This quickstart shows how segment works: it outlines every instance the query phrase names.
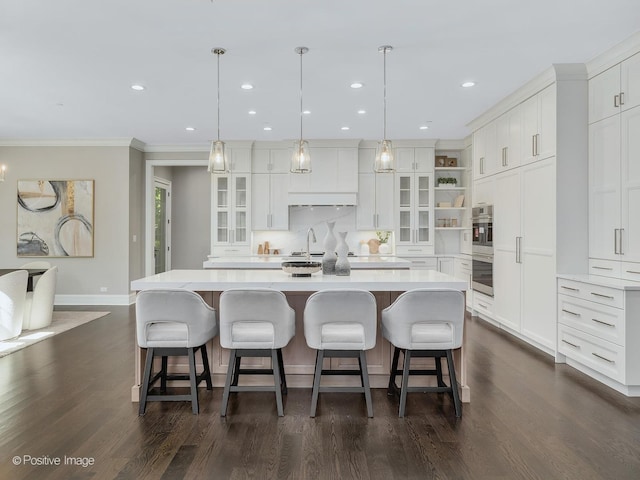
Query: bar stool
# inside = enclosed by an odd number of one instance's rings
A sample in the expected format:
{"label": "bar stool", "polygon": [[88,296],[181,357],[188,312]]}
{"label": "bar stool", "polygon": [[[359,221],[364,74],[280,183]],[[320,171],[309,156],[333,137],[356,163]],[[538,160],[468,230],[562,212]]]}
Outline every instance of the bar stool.
{"label": "bar stool", "polygon": [[[146,290],[138,293],[136,303],[137,342],[140,347],[147,349],[139,409],[139,415],[144,415],[147,401],[191,401],[193,414],[199,412],[197,387],[202,380],[206,381],[207,390],[213,390],[206,347],[206,343],[218,334],[215,310],[205,303],[201,296],[188,290],[167,289],[165,290]],[[189,366],[189,374],[168,374],[167,356],[188,356]],[[190,380],[190,395],[169,395],[165,393],[167,380]],[[204,371],[200,374],[196,374],[195,353],[198,349],[201,353]],[[153,360],[155,356],[161,356],[161,370],[152,377]],[[159,378],[161,382],[160,394],[151,394],[150,389]]]}
{"label": "bar stool", "polygon": [[[253,391],[275,391],[278,416],[284,416],[282,394],[287,392],[286,379],[281,351],[295,335],[295,311],[290,307],[284,294],[277,290],[261,288],[254,289],[232,289],[224,291],[220,296],[220,343],[223,348],[231,349],[229,363],[223,395],[221,410],[221,416],[226,416],[230,392]],[[272,374],[274,378],[274,386],[238,386],[240,374]],[[264,357],[271,358],[272,368],[268,369],[262,368],[241,368],[242,357]]]}
{"label": "bar stool", "polygon": [[[451,394],[454,402],[456,417],[461,417],[462,413],[453,359],[452,350],[462,346],[465,300],[462,291],[443,289],[434,290],[426,289],[415,289],[404,293],[397,298],[395,302],[382,311],[382,334],[395,347],[392,363],[388,391],[390,395],[400,392],[399,417],[404,417],[407,392],[447,392]],[[438,387],[409,387],[409,374],[422,375],[436,375]],[[431,370],[419,369],[411,370],[410,365],[411,357],[434,357],[435,369]],[[441,359],[446,357],[449,375],[449,387],[443,382]],[[403,369],[398,371],[399,353],[404,352]],[[399,389],[395,382],[395,377],[402,373],[402,383]]]}
{"label": "bar stool", "polygon": [[[324,290],[312,294],[307,300],[304,311],[304,334],[308,346],[317,350],[310,416],[315,418],[319,392],[362,392],[365,396],[368,417],[373,417],[373,410],[365,352],[376,345],[376,330],[377,310],[375,298],[371,292],[360,290]],[[361,387],[337,386],[320,386],[322,374],[331,375],[360,375]],[[323,358],[359,358],[359,370],[323,369]]]}

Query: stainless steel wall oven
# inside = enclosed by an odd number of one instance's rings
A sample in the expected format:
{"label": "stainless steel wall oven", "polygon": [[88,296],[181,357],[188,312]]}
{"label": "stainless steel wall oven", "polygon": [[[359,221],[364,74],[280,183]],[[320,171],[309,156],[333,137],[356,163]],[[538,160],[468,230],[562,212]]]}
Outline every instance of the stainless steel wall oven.
{"label": "stainless steel wall oven", "polygon": [[472,249],[472,288],[477,291],[487,295],[493,296],[493,205],[480,205],[472,209],[473,234]]}

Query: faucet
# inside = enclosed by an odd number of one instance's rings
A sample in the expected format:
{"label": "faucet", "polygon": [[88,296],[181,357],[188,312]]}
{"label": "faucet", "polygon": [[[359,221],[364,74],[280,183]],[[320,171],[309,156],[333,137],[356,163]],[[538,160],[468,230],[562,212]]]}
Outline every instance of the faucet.
{"label": "faucet", "polygon": [[309,238],[310,240],[310,233],[315,244],[317,241],[314,229],[313,228],[309,228],[307,233],[306,240],[306,257],[309,262],[311,258],[310,253],[310,243]]}

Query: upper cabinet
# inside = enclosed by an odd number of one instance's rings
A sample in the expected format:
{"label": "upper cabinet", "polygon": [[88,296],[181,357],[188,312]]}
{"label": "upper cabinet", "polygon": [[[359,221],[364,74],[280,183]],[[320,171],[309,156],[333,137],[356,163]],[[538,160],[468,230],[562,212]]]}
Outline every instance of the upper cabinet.
{"label": "upper cabinet", "polygon": [[288,189],[290,154],[290,150],[283,148],[255,148],[253,153],[251,182],[252,196],[251,208],[252,230],[289,230]]}
{"label": "upper cabinet", "polygon": [[589,84],[589,123],[593,123],[634,107],[640,105],[640,53],[638,53],[590,79]]}
{"label": "upper cabinet", "polygon": [[523,138],[522,143],[522,163],[524,164],[554,156],[556,152],[556,86],[554,83],[521,104]]}
{"label": "upper cabinet", "polygon": [[251,174],[240,174],[212,175],[213,188],[212,223],[212,253],[231,254],[247,254],[250,246],[250,229],[251,225],[250,218],[251,192],[250,188]]}
{"label": "upper cabinet", "polygon": [[522,127],[521,106],[518,105],[500,116],[496,121],[496,147],[498,163],[497,168],[498,171],[516,167],[520,165],[522,153]]}
{"label": "upper cabinet", "polygon": [[395,228],[394,219],[394,200],[395,178],[393,173],[373,173],[373,167],[375,156],[375,148],[359,148],[359,157],[358,195],[356,213],[356,229],[361,230],[382,230],[391,231]]}
{"label": "upper cabinet", "polygon": [[496,122],[492,121],[477,130],[473,134],[473,173],[474,179],[489,175],[496,173],[497,167],[497,145],[496,147],[497,133]]}
{"label": "upper cabinet", "polygon": [[434,160],[435,156],[434,152],[434,148],[426,147],[396,147],[395,149],[396,171],[400,173],[419,172],[432,172],[434,168]]}

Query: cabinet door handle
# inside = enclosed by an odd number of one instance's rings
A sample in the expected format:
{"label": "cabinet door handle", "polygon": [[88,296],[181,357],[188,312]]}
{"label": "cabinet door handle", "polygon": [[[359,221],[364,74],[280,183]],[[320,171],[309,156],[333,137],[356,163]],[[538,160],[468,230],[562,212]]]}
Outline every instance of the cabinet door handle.
{"label": "cabinet door handle", "polygon": [[582,348],[580,346],[563,339],[562,342],[571,346],[578,349]]}
{"label": "cabinet door handle", "polygon": [[606,295],[595,292],[591,292],[591,295],[599,297],[608,299],[612,300],[615,298],[612,296]]}
{"label": "cabinet door handle", "polygon": [[618,235],[619,229],[614,229],[614,254],[619,254],[618,247]]}
{"label": "cabinet door handle", "polygon": [[536,136],[534,135],[532,135],[532,156],[535,156],[536,154]]}
{"label": "cabinet door handle", "polygon": [[625,229],[621,228],[619,230],[619,237],[618,235],[619,241],[619,253],[620,255],[624,255],[623,246],[623,234],[624,230]]}
{"label": "cabinet door handle", "polygon": [[640,274],[640,271],[628,270],[626,270],[626,273],[635,274]]}
{"label": "cabinet door handle", "polygon": [[484,157],[480,157],[479,173],[482,174],[484,174]]}
{"label": "cabinet door handle", "polygon": [[615,325],[613,324],[608,323],[597,319],[596,318],[592,318],[592,322],[593,321],[600,324],[610,327],[615,327]]}
{"label": "cabinet door handle", "polygon": [[539,154],[539,148],[540,138],[540,134],[536,134],[535,137],[535,155],[538,156]]}
{"label": "cabinet door handle", "polygon": [[614,361],[609,359],[596,353],[592,352],[592,355],[607,362],[612,364],[616,362]]}
{"label": "cabinet door handle", "polygon": [[564,289],[572,291],[579,292],[579,289],[575,288],[562,285],[561,288]]}
{"label": "cabinet door handle", "polygon": [[619,103],[619,95],[614,95],[614,108],[618,108],[620,106]]}
{"label": "cabinet door handle", "polygon": [[522,258],[521,256],[522,252],[521,245],[522,237],[516,237],[516,262],[521,264],[522,262]]}
{"label": "cabinet door handle", "polygon": [[594,266],[591,268],[601,270],[611,271],[614,269],[610,267]]}
{"label": "cabinet door handle", "polygon": [[582,316],[578,313],[577,313],[564,309],[562,309],[562,313],[563,312],[570,314],[574,316]]}
{"label": "cabinet door handle", "polygon": [[478,303],[479,306],[485,309],[488,309],[487,305],[480,303]]}
{"label": "cabinet door handle", "polygon": [[619,102],[620,106],[624,105],[624,92],[620,92],[619,97]]}

